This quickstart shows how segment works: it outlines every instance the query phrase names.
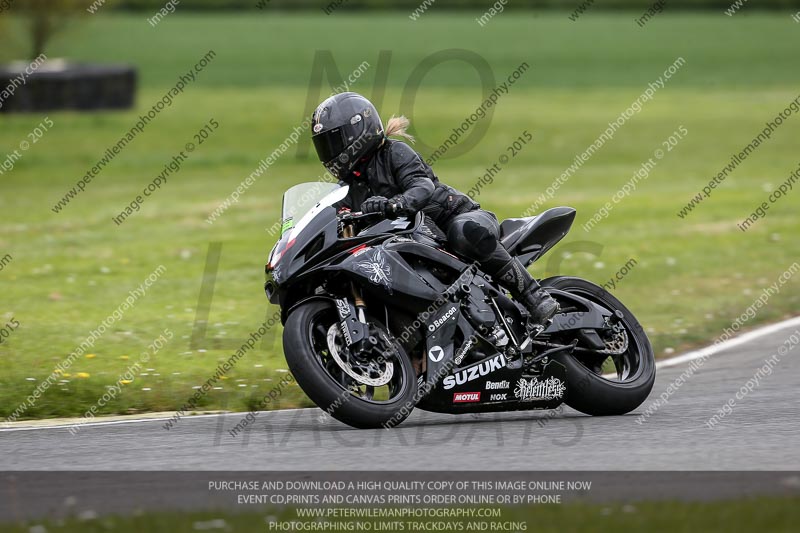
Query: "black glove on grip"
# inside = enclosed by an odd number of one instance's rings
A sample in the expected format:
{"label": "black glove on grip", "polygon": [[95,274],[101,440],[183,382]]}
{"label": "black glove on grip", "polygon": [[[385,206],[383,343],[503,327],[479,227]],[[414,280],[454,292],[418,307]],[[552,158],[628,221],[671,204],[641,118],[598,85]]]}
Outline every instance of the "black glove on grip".
{"label": "black glove on grip", "polygon": [[377,213],[386,214],[389,201],[386,197],[380,196],[373,196],[364,201],[361,207],[361,211],[364,213]]}

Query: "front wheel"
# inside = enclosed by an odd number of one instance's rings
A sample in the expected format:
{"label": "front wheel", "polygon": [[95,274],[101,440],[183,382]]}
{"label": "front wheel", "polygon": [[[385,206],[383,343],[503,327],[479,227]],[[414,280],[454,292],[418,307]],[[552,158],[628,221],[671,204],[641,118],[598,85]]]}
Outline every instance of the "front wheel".
{"label": "front wheel", "polygon": [[[607,347],[601,351],[582,350],[572,355],[555,356],[557,360],[565,365],[568,385],[566,403],[571,407],[588,415],[621,415],[633,411],[646,400],[654,384],[656,371],[654,354],[650,343],[641,325],[631,312],[615,297],[598,285],[582,279],[573,277],[555,277],[542,281],[543,287],[556,289],[582,297],[611,311],[609,329],[601,334]],[[568,344],[574,340],[566,332],[551,339],[561,344]],[[582,347],[579,339],[578,347]]]}
{"label": "front wheel", "polygon": [[314,403],[334,418],[353,427],[365,429],[396,426],[408,417],[414,406],[417,382],[412,364],[402,347],[392,338],[380,323],[370,322],[368,349],[354,354],[345,344],[340,329],[336,307],[332,302],[316,300],[306,303],[293,310],[287,319],[284,331],[284,351],[289,368],[302,389]]}

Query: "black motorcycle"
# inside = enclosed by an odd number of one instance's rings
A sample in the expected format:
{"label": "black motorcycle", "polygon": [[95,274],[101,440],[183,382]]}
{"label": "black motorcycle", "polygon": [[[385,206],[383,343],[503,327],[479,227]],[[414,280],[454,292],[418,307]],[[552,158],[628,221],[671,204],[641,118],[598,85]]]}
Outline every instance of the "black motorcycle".
{"label": "black motorcycle", "polygon": [[[466,413],[542,409],[553,409],[562,403],[589,415],[624,415],[641,405],[651,391],[655,378],[654,354],[645,332],[631,312],[604,288],[577,277],[553,276],[540,283],[560,303],[560,311],[546,327],[529,324],[527,310],[474,264],[450,253],[425,229],[424,214],[391,220],[375,215],[338,210],[333,206],[346,197],[348,188],[328,183],[305,183],[292,188],[284,194],[282,235],[268,258],[265,289],[270,302],[281,305],[284,328],[283,346],[289,368],[306,395],[334,418],[357,428],[393,427],[403,421],[415,407],[434,412]],[[527,267],[541,257],[568,233],[576,214],[574,209],[559,206],[534,217],[504,220],[501,225],[501,244]]]}

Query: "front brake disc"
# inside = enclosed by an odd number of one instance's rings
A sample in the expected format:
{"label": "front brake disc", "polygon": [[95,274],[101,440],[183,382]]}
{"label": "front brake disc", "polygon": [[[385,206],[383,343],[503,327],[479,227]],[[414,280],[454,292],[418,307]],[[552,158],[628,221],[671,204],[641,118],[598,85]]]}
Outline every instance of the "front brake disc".
{"label": "front brake disc", "polygon": [[[376,387],[385,385],[391,381],[394,371],[394,365],[383,359],[384,366],[383,370],[376,369],[378,376],[373,378],[353,368],[349,363],[344,361],[341,355],[341,351],[343,348],[338,324],[333,324],[329,329],[327,335],[327,345],[334,360],[345,373],[359,383],[365,385]],[[376,361],[372,361],[368,364],[371,366]]]}

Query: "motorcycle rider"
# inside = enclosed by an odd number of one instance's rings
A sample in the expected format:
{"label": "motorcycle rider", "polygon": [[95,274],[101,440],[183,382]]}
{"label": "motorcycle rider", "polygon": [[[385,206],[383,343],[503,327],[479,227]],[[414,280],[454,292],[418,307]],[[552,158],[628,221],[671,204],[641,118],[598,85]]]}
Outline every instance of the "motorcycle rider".
{"label": "motorcycle rider", "polygon": [[412,216],[420,210],[445,233],[449,249],[480,264],[482,270],[494,278],[525,306],[535,324],[544,325],[558,310],[558,304],[534,279],[518,259],[512,257],[499,242],[500,230],[496,215],[481,209],[479,204],[455,189],[440,182],[430,166],[406,143],[388,138],[399,135],[413,143],[413,138],[405,131],[410,122],[404,117],[391,117],[385,130],[376,108],[370,101],[357,93],[347,92],[331,96],[319,105],[312,116],[312,140],[321,162],[342,183],[350,186],[348,196],[339,204],[349,208],[358,208],[365,213],[381,213],[387,217]]}

